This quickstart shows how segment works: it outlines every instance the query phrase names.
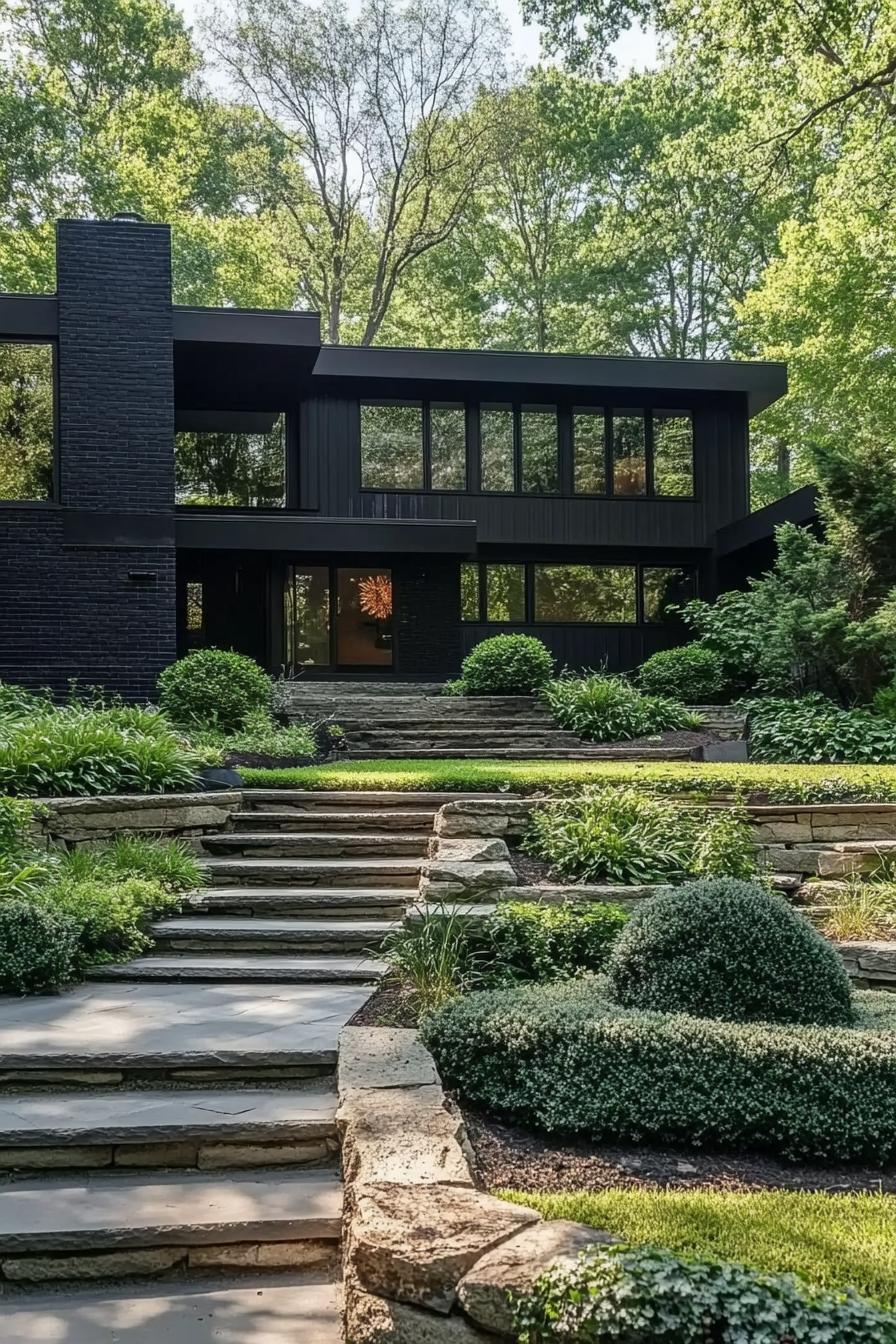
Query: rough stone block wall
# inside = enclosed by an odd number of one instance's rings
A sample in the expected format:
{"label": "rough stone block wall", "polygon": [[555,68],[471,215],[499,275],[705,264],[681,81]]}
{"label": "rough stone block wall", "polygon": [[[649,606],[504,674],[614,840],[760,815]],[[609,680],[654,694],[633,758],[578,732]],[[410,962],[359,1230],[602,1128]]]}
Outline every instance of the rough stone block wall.
{"label": "rough stone block wall", "polygon": [[396,671],[401,675],[439,678],[457,676],[461,659],[459,562],[441,557],[426,558],[393,564],[393,576],[396,593]]}
{"label": "rough stone block wall", "polygon": [[[0,505],[0,677],[32,686],[64,691],[70,678],[105,686],[131,700],[153,695],[158,672],[175,657],[174,451],[174,402],[169,230],[164,226],[118,221],[62,221],[57,230],[59,333],[57,353],[59,464],[56,499],[50,504]],[[108,529],[110,511],[122,520],[116,535]]]}

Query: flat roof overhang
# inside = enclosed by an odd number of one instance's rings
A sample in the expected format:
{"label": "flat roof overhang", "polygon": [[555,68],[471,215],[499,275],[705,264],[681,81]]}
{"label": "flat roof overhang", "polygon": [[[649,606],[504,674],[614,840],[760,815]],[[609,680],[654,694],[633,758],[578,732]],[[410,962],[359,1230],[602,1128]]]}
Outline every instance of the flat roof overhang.
{"label": "flat roof overhang", "polygon": [[279,410],[307,386],[320,348],[320,320],[317,312],[174,306],[172,316],[174,351],[175,402],[179,409],[261,411]]}
{"label": "flat roof overhang", "polygon": [[217,513],[204,510],[195,512],[178,511],[175,522],[175,539],[178,548],[208,550],[255,550],[290,552],[400,554],[469,554],[475,550],[477,538],[476,521],[403,521],[375,519],[308,517],[294,514],[254,516],[236,513]]}
{"label": "flat roof overhang", "polygon": [[36,295],[0,294],[0,338],[10,338],[44,340],[58,337],[58,303],[55,295]]}
{"label": "flat roof overhang", "polygon": [[385,396],[388,385],[406,391],[412,383],[456,394],[479,384],[489,396],[497,387],[511,391],[561,391],[573,394],[578,390],[606,393],[619,397],[629,393],[661,395],[715,394],[745,396],[751,417],[772,404],[787,392],[787,366],[781,362],[692,360],[524,353],[520,352],[333,346],[322,346],[314,367],[314,379],[379,383]]}
{"label": "flat roof overhang", "polygon": [[714,540],[715,555],[725,557],[758,543],[769,542],[774,538],[775,528],[788,522],[803,526],[810,526],[818,523],[818,488],[810,483],[717,530]]}

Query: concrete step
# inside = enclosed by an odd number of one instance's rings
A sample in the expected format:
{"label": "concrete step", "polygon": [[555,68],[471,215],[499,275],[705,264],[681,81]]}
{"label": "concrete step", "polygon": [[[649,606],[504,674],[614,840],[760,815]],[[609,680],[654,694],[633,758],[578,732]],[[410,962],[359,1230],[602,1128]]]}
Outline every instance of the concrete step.
{"label": "concrete step", "polygon": [[229,951],[224,955],[219,952],[205,954],[153,955],[123,963],[108,964],[90,968],[87,978],[93,981],[157,982],[174,984],[232,982],[243,984],[291,985],[295,984],[362,985],[372,987],[389,971],[386,963],[359,955],[313,954],[286,955],[261,953],[240,954]]}
{"label": "concrete step", "polygon": [[[100,1288],[77,1286],[64,1291],[33,1292],[7,1303],[3,1311],[2,1344],[342,1344],[342,1317],[338,1288],[331,1276],[321,1270],[300,1274],[242,1273],[237,1284],[204,1278],[186,1283],[109,1285]],[[271,1246],[262,1249],[270,1260]]]}
{"label": "concrete step", "polygon": [[297,1090],[149,1090],[0,1094],[0,1171],[120,1168],[171,1168],[206,1169],[333,1163],[338,1147],[335,1122],[336,1096],[331,1086]]}
{"label": "concrete step", "polygon": [[205,852],[217,855],[267,856],[272,858],[376,857],[426,856],[430,836],[423,831],[409,834],[381,832],[355,834],[350,832],[316,830],[296,833],[272,832],[235,832],[203,836],[202,843]]}
{"label": "concrete step", "polygon": [[0,1085],[9,1089],[65,1084],[81,1087],[117,1086],[142,1081],[205,1084],[258,1080],[283,1082],[330,1073],[335,1065],[339,1032],[369,999],[370,985],[344,983],[256,984],[240,981],[210,984],[90,983],[58,995],[0,999]]}
{"label": "concrete step", "polygon": [[288,812],[303,815],[321,811],[345,811],[399,808],[403,810],[418,809],[431,813],[449,802],[459,800],[516,797],[512,794],[467,792],[359,789],[355,791],[280,789],[271,790],[244,790],[243,799],[244,809],[253,813]]}
{"label": "concrete step", "polygon": [[206,858],[201,865],[211,886],[256,885],[371,887],[380,884],[385,887],[417,887],[423,859],[412,857],[385,858],[369,857],[352,859],[340,858],[289,859],[285,858],[238,858]]}
{"label": "concrete step", "polygon": [[406,833],[410,831],[422,831],[428,835],[432,830],[436,809],[418,807],[417,809],[375,808],[368,811],[349,809],[312,809],[302,812],[288,810],[260,812],[256,810],[232,813],[231,821],[235,832],[283,831],[288,833],[312,831],[343,832],[380,832],[385,828],[394,833]]}
{"label": "concrete step", "polygon": [[275,948],[284,953],[311,951],[341,953],[353,951],[363,952],[378,947],[387,934],[401,926],[401,920],[384,920],[288,918],[240,918],[184,917],[157,922],[150,927],[158,948],[167,953],[188,952],[264,951]]}
{"label": "concrete step", "polygon": [[190,912],[233,915],[241,917],[257,915],[313,915],[326,918],[357,917],[400,917],[413,892],[407,888],[319,887],[240,887],[204,888],[191,895],[188,908]]}
{"label": "concrete step", "polygon": [[225,1247],[313,1243],[321,1260],[339,1242],[343,1192],[336,1174],[327,1171],[280,1171],[269,1175],[234,1173],[223,1179],[203,1173],[173,1172],[140,1175],[97,1172],[85,1177],[15,1180],[0,1190],[0,1282],[21,1283],[101,1277],[111,1279],[178,1267],[207,1269],[229,1261],[220,1251]]}

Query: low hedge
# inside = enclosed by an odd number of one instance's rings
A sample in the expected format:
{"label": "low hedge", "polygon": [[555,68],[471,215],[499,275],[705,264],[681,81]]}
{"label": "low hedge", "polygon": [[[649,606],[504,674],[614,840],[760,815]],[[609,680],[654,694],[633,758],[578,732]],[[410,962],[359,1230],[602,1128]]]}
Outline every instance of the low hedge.
{"label": "low hedge", "polygon": [[658,1248],[622,1247],[596,1247],[583,1253],[572,1267],[552,1269],[537,1281],[532,1291],[515,1302],[515,1323],[521,1344],[567,1341],[582,1344],[736,1344],[895,1344],[896,1317],[849,1292],[835,1293],[816,1290],[791,1276],[760,1274],[734,1263],[684,1259]]}
{"label": "low hedge", "polygon": [[790,1158],[883,1163],[896,1159],[896,1002],[885,994],[856,994],[857,1026],[836,1028],[736,1023],[623,1009],[609,1002],[603,983],[596,980],[479,993],[451,1002],[423,1022],[424,1041],[435,1056],[445,1082],[471,1103],[549,1132],[616,1140],[768,1151]]}

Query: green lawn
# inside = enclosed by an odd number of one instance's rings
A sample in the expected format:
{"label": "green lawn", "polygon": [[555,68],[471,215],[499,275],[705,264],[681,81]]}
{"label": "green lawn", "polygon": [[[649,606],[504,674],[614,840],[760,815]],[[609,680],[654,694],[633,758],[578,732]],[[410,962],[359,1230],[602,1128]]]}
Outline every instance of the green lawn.
{"label": "green lawn", "polygon": [[530,761],[504,762],[492,760],[378,760],[372,759],[284,769],[242,769],[248,787],[324,790],[502,791],[528,793],[576,787],[585,784],[639,783],[671,792],[726,790],[768,791],[773,801],[880,800],[896,801],[896,766],[840,765],[706,765],[689,762],[617,763],[610,761]]}
{"label": "green lawn", "polygon": [[896,1308],[896,1196],[876,1194],[832,1194],[796,1191],[741,1193],[710,1191],[657,1191],[620,1189],[605,1192],[543,1195],[502,1191],[502,1197],[537,1208],[549,1219],[570,1219],[606,1230],[631,1243],[658,1245],[679,1253],[733,1260],[763,1272],[794,1272],[819,1287],[838,1289],[849,1287],[891,1309]]}

